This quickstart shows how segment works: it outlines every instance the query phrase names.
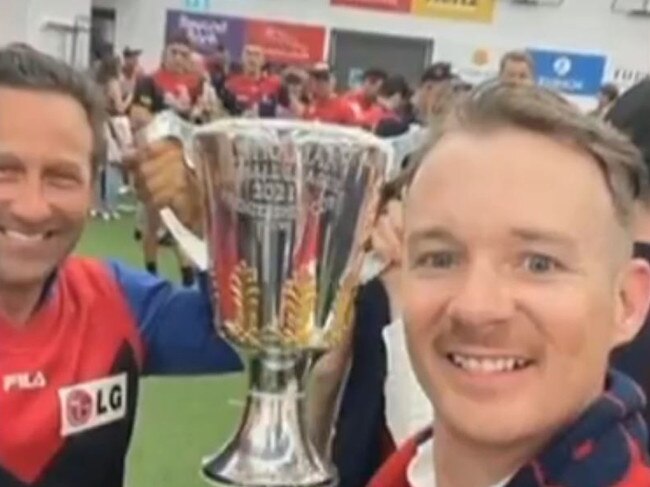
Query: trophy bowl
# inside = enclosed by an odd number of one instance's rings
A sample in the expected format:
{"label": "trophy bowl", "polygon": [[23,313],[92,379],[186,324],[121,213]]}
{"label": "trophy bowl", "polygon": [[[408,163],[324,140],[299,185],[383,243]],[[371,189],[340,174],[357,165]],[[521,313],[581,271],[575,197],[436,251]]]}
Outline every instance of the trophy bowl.
{"label": "trophy bowl", "polygon": [[249,387],[241,424],[231,440],[219,453],[204,460],[202,474],[213,484],[249,487],[312,487],[337,485],[335,467],[318,453],[307,435],[305,412],[306,382],[313,360],[342,341],[352,324],[355,295],[364,258],[363,247],[374,222],[381,188],[392,153],[391,145],[361,130],[308,122],[272,120],[227,119],[193,130],[188,138],[187,129],[163,130],[159,135],[177,134],[185,143],[187,161],[200,175],[205,220],[203,241],[207,247],[207,269],[211,277],[216,329],[241,352],[247,363]]}

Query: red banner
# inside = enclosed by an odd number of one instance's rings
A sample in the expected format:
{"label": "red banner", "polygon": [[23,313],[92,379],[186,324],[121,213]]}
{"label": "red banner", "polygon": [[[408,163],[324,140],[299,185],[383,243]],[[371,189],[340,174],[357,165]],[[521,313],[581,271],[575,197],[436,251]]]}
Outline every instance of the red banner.
{"label": "red banner", "polygon": [[263,50],[267,59],[276,62],[297,64],[302,63],[313,63],[323,60],[325,41],[325,28],[314,26],[256,20],[248,20],[246,28],[246,39],[248,44],[259,45]]}
{"label": "red banner", "polygon": [[331,5],[348,6],[369,9],[404,12],[409,12],[410,10],[411,0],[331,0]]}

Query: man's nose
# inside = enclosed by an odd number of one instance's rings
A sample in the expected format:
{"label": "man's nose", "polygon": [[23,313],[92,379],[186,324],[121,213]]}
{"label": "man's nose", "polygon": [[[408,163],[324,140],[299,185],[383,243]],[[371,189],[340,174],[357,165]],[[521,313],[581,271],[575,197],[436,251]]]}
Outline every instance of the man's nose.
{"label": "man's nose", "polygon": [[40,178],[32,177],[26,177],[20,187],[20,189],[11,203],[10,208],[13,217],[23,222],[33,224],[38,224],[48,219],[51,215],[51,207],[46,195]]}
{"label": "man's nose", "polygon": [[471,265],[456,294],[452,299],[449,306],[449,311],[451,318],[466,325],[475,326],[493,325],[505,322],[511,317],[514,312],[515,307],[507,280],[494,266],[487,263]]}

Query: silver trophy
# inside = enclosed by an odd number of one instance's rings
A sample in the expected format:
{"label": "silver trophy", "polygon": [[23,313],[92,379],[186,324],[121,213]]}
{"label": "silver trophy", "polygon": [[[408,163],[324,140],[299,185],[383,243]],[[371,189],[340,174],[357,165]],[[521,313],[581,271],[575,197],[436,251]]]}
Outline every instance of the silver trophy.
{"label": "silver trophy", "polygon": [[163,218],[189,256],[208,271],[213,283],[216,328],[247,357],[249,390],[241,425],[229,443],[217,454],[204,461],[202,472],[209,483],[247,487],[309,487],[337,485],[337,474],[332,464],[318,453],[308,437],[305,414],[305,384],[313,361],[344,338],[352,322],[355,294],[364,257],[362,248],[373,224],[381,186],[393,153],[391,145],[361,130],[321,124],[291,121],[228,119],[195,129],[169,113],[158,117],[148,129],[148,141],[174,136],[184,143],[187,164],[198,172],[202,187],[205,220],[203,241],[186,230],[170,210],[163,210]]}

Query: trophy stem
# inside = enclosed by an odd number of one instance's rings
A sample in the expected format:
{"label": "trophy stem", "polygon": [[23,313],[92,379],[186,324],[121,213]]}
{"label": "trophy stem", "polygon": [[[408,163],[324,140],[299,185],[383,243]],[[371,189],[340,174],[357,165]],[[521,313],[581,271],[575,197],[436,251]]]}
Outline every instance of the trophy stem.
{"label": "trophy stem", "polygon": [[262,351],[249,358],[249,391],[242,421],[236,435],[220,453],[204,462],[203,473],[206,478],[217,485],[244,487],[331,487],[336,485],[336,471],[328,461],[320,457],[307,434],[306,415],[306,380],[309,372],[311,359],[308,353],[294,354],[283,352]]}

